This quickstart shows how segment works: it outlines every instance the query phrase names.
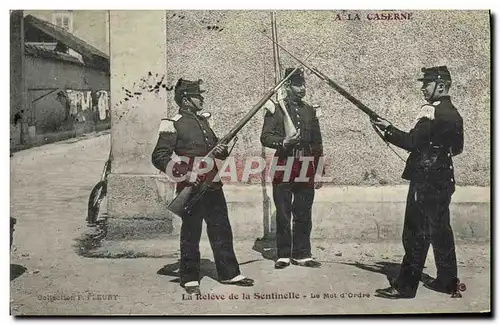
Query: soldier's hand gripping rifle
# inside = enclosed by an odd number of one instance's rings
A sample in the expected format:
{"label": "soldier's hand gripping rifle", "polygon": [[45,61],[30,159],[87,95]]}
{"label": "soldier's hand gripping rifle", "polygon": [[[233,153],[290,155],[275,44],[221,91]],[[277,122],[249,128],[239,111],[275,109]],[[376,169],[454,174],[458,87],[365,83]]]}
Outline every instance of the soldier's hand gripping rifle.
{"label": "soldier's hand gripping rifle", "polygon": [[[179,192],[179,194],[169,203],[168,210],[181,217],[190,212],[194,205],[209,188],[215,176],[213,173],[209,173],[207,178],[199,185],[195,189],[195,186],[188,186]],[[299,67],[297,67],[289,74],[282,79],[278,84],[268,91],[248,113],[222,138],[221,138],[217,144],[206,156],[202,158],[202,161],[206,161],[211,160],[213,163],[214,153],[214,149],[220,144],[227,145],[248,122],[268,101],[282,86],[292,75]]]}

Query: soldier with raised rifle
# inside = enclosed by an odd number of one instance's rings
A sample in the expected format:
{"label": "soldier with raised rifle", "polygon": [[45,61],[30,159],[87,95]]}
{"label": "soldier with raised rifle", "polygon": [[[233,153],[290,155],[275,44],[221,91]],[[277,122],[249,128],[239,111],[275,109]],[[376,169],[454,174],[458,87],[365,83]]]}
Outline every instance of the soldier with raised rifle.
{"label": "soldier with raised rifle", "polygon": [[[316,168],[320,159],[323,155],[322,139],[320,127],[315,108],[302,100],[306,93],[306,87],[303,71],[298,69],[285,84],[286,96],[284,100],[287,114],[277,105],[265,115],[261,136],[262,145],[269,148],[276,149],[277,166],[281,168],[290,167],[289,174],[284,170],[276,170],[272,181],[273,185],[273,198],[276,208],[276,221],[277,259],[275,263],[275,268],[282,269],[290,265],[290,263],[307,267],[320,267],[321,263],[313,260],[311,252],[312,208],[315,190],[321,187],[321,183],[315,181]],[[285,134],[286,123],[292,123],[297,131],[295,134]],[[304,163],[308,163],[306,177],[302,180],[300,173]],[[294,68],[287,68],[285,74],[287,75],[292,72]],[[306,157],[310,157],[312,161],[307,161]],[[287,164],[291,159],[292,165]],[[291,226],[292,214],[293,221]]]}
{"label": "soldier with raised rifle", "polygon": [[[205,178],[210,177],[209,173],[218,173],[215,163],[212,169],[204,174],[196,174],[195,158],[204,156],[213,149],[214,158],[225,159],[229,155],[227,145],[223,144],[217,145],[218,139],[208,122],[211,113],[200,113],[204,103],[202,80],[191,81],[180,78],[175,87],[175,101],[179,107],[179,114],[169,119],[162,119],[159,131],[159,137],[155,148],[152,154],[152,164],[161,171],[176,178],[185,177],[183,181],[177,183],[176,194],[189,185],[194,188],[192,195],[196,195],[196,188]],[[232,231],[228,217],[228,211],[221,181],[214,181],[189,212],[182,216],[182,222],[180,238],[180,282],[189,294],[200,294],[200,258],[199,245],[201,237],[203,219],[207,226],[207,234],[212,248],[218,276],[220,283],[242,286],[253,286],[254,280],[241,275],[238,262],[234,252]],[[171,160],[173,152],[179,157],[186,158],[172,164]],[[167,166],[173,166],[171,170],[167,170]]]}
{"label": "soldier with raised rifle", "polygon": [[399,276],[392,282],[389,288],[375,290],[379,296],[392,299],[403,298],[413,298],[416,294],[430,244],[432,244],[437,268],[436,280],[423,284],[433,290],[446,293],[454,293],[459,284],[453,232],[450,223],[450,212],[449,207],[452,195],[455,190],[455,179],[452,158],[463,151],[463,119],[452,103],[448,93],[451,86],[451,74],[445,65],[422,69],[424,76],[418,80],[423,82],[421,89],[428,104],[423,105],[414,128],[408,132],[401,131],[382,118],[371,121],[384,132],[384,138],[393,144],[410,152],[402,178],[410,181],[402,239],[405,252]]}

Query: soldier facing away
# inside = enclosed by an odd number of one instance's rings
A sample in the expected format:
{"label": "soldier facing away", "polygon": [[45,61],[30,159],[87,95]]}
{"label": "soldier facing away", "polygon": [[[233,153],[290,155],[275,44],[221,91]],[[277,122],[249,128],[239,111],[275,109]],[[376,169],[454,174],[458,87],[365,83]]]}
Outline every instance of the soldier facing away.
{"label": "soldier facing away", "polygon": [[[323,155],[322,139],[319,122],[314,108],[302,100],[306,93],[305,80],[302,70],[297,70],[285,85],[287,96],[284,101],[289,116],[298,132],[294,135],[286,135],[284,121],[285,116],[279,107],[275,107],[274,113],[267,112],[265,116],[261,136],[262,145],[269,148],[276,149],[275,156],[278,166],[288,166],[289,159],[293,160],[289,176],[282,170],[274,172],[273,182],[273,198],[276,208],[276,228],[277,252],[278,258],[275,262],[275,268],[280,269],[287,267],[291,263],[307,267],[320,267],[321,263],[313,260],[311,252],[312,208],[315,192],[315,188],[320,188],[322,183],[315,183],[314,177],[319,160]],[[313,163],[309,163],[306,176],[308,180],[298,180],[303,163],[307,163],[303,157],[313,157]],[[285,74],[289,74],[295,69],[287,68]],[[293,214],[293,228],[289,225]]]}
{"label": "soldier facing away", "polygon": [[[202,84],[202,80],[194,81],[179,79],[175,87],[175,100],[179,107],[179,114],[170,119],[163,119],[160,126],[158,141],[152,155],[152,161],[155,167],[161,171],[176,177],[185,176],[185,180],[177,183],[176,190],[177,195],[185,186],[197,186],[207,175],[193,174],[194,164],[196,157],[204,157],[214,146],[214,156],[218,159],[225,159],[229,154],[226,145],[217,145],[218,139],[208,122],[209,113],[199,113],[204,103]],[[181,284],[189,294],[199,294],[200,262],[200,256],[199,245],[201,237],[203,219],[207,226],[207,234],[212,248],[218,276],[220,283],[242,286],[253,286],[253,280],[241,275],[238,262],[234,252],[232,230],[229,222],[227,206],[222,188],[222,182],[213,182],[189,214],[183,216],[180,237],[180,276]],[[183,161],[174,163],[171,171],[166,171],[174,153],[180,157],[187,157],[188,162]],[[218,173],[215,163],[213,169],[206,173]],[[191,195],[197,194],[195,189]]]}
{"label": "soldier facing away", "polygon": [[410,152],[402,177],[410,181],[407,201],[402,239],[405,252],[399,276],[391,284],[389,288],[375,290],[381,297],[394,299],[401,298],[413,298],[416,294],[430,244],[432,244],[437,270],[437,279],[423,285],[433,290],[451,294],[459,283],[457,276],[457,265],[453,233],[450,223],[450,214],[449,207],[452,195],[455,190],[455,181],[452,157],[461,153],[463,149],[463,119],[452,103],[448,93],[451,86],[451,76],[446,66],[439,66],[421,70],[425,75],[418,80],[423,82],[421,89],[428,104],[423,105],[417,123],[409,133],[401,131],[382,118],[372,122],[384,132],[384,137],[391,143]]}

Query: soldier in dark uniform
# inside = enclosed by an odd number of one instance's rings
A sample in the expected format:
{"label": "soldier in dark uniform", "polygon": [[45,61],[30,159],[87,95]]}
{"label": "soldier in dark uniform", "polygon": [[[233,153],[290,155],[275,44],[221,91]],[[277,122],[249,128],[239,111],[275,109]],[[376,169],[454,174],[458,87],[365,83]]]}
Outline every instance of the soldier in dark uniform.
{"label": "soldier in dark uniform", "polygon": [[[201,80],[193,81],[179,79],[175,87],[175,100],[180,108],[179,114],[170,119],[163,119],[160,126],[158,142],[152,154],[152,161],[155,167],[168,175],[179,177],[185,176],[185,180],[177,183],[176,192],[179,193],[184,187],[198,185],[210,173],[218,173],[216,165],[209,171],[202,175],[193,175],[194,161],[196,157],[203,157],[217,144],[218,139],[208,122],[209,113],[199,113],[203,106],[204,100],[201,87]],[[180,276],[181,284],[189,294],[199,293],[200,259],[199,244],[201,236],[203,218],[207,225],[207,233],[212,249],[220,283],[244,286],[252,286],[254,281],[241,275],[238,262],[234,252],[232,230],[229,222],[227,206],[220,180],[212,183],[211,187],[196,204],[190,213],[182,219],[180,242],[181,257],[180,262]],[[218,145],[214,151],[215,159],[225,159],[229,154],[226,145]],[[167,170],[173,153],[180,157],[187,157],[186,161],[175,162],[171,170]]]}
{"label": "soldier in dark uniform", "polygon": [[403,244],[405,252],[398,278],[391,283],[391,287],[375,291],[381,296],[387,298],[413,298],[416,294],[430,244],[432,244],[437,268],[437,278],[424,286],[440,292],[452,293],[459,283],[457,276],[457,264],[454,243],[454,238],[450,222],[449,204],[455,189],[455,181],[452,157],[461,153],[463,149],[463,119],[452,103],[448,92],[451,85],[451,77],[446,65],[421,70],[425,75],[418,80],[423,82],[422,91],[428,104],[423,105],[414,128],[408,133],[398,129],[383,119],[372,122],[383,131],[385,138],[391,143],[410,152],[402,178],[410,180],[403,231]]}
{"label": "soldier in dark uniform", "polygon": [[[278,105],[274,105],[273,114],[270,110],[265,115],[261,138],[262,145],[276,150],[275,155],[278,167],[286,165],[289,158],[293,159],[289,178],[284,178],[285,172],[281,170],[274,173],[273,182],[273,197],[276,208],[276,222],[277,258],[274,268],[281,269],[293,264],[309,267],[320,267],[321,263],[312,259],[310,237],[312,226],[312,207],[316,188],[321,188],[321,183],[315,181],[315,175],[319,160],[323,156],[322,139],[319,122],[314,108],[302,100],[306,93],[305,81],[303,71],[298,69],[285,85],[287,96],[284,101],[288,113],[297,131],[295,136],[285,134],[284,120],[285,116]],[[307,169],[306,180],[296,180],[304,163],[308,163]],[[302,157],[311,157],[314,161],[310,163],[306,162]],[[293,68],[287,68],[285,76],[292,72]],[[293,228],[289,225],[293,214]]]}

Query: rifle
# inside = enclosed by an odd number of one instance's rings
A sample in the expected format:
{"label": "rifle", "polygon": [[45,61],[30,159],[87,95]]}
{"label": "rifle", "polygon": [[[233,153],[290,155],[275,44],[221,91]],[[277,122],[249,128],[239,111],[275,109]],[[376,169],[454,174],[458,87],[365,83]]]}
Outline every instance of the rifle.
{"label": "rifle", "polygon": [[[362,111],[369,116],[370,120],[383,119],[380,116],[357,99],[350,94],[326,75],[314,67],[310,67],[301,60],[291,53],[289,51],[276,41],[268,36],[264,31],[260,31],[264,36],[272,41],[276,45],[282,49],[294,59],[322,80],[352,103]],[[387,144],[388,148],[396,154],[400,160],[405,161],[394,149],[389,146],[389,143],[379,129],[373,124],[371,124],[373,129],[382,140]]]}
{"label": "rifle", "polygon": [[[353,96],[332,80],[324,74],[315,67],[313,67],[308,69],[334,89],[357,107],[362,111],[369,116],[370,120],[382,119],[383,118],[369,108],[364,104]],[[382,140],[388,145],[389,145],[387,141],[384,137],[380,130],[373,124],[371,124],[373,129]],[[393,151],[400,159],[404,161],[395,151]],[[393,149],[389,147],[391,150]]]}
{"label": "rifle", "polygon": [[338,92],[352,103],[359,108],[373,120],[381,118],[381,117],[357,99],[350,94],[340,86],[327,76],[314,67],[310,67],[301,60],[291,53],[285,48],[280,44],[272,38],[271,38],[266,34],[262,31],[260,31],[263,35],[272,41],[275,45],[279,47],[283,50],[302,65],[313,73],[322,80],[327,83],[327,84]]}
{"label": "rifle", "polygon": [[[193,207],[209,188],[215,175],[211,174],[207,174],[214,177],[208,177],[198,186],[198,190],[194,194],[195,189],[194,186],[188,186],[181,190],[177,196],[171,201],[167,208],[168,210],[181,217],[190,212]],[[299,67],[297,67],[289,74],[283,78],[280,82],[267,92],[249,112],[226,134],[223,138],[219,140],[216,146],[210,150],[208,154],[202,158],[202,161],[209,160],[214,158],[214,150],[217,145],[221,144],[227,145],[260,109],[282,86]]]}
{"label": "rifle", "polygon": [[371,120],[382,119],[380,116],[360,101],[354,97],[332,80],[317,69],[317,68],[313,67],[309,68],[311,72],[327,83],[328,85],[334,89],[357,107],[366,114],[368,115]]}

